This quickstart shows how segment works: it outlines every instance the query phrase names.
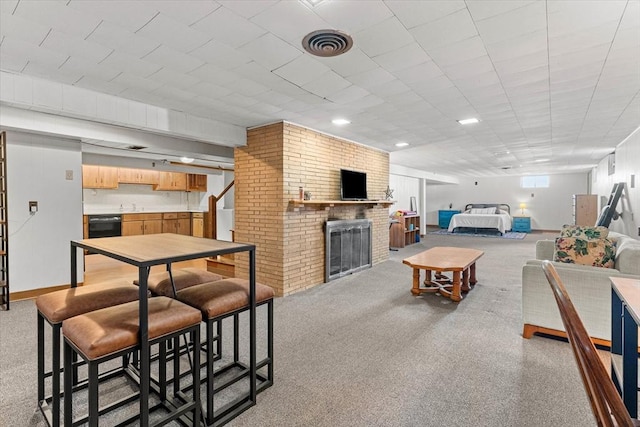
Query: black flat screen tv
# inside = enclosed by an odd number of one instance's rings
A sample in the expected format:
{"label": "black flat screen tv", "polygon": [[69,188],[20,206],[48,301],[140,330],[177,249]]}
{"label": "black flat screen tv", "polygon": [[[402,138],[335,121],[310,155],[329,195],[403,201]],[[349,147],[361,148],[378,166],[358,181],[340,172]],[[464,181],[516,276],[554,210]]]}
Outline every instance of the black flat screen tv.
{"label": "black flat screen tv", "polygon": [[340,177],[341,200],[367,200],[367,194],[366,173],[342,169]]}

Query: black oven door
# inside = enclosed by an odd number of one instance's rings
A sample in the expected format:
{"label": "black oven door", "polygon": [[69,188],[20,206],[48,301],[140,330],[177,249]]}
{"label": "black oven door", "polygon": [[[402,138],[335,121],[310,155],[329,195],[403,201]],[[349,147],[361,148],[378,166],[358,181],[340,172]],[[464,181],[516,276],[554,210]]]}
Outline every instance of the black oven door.
{"label": "black oven door", "polygon": [[121,216],[117,215],[90,215],[88,218],[88,237],[93,238],[110,237],[121,236]]}

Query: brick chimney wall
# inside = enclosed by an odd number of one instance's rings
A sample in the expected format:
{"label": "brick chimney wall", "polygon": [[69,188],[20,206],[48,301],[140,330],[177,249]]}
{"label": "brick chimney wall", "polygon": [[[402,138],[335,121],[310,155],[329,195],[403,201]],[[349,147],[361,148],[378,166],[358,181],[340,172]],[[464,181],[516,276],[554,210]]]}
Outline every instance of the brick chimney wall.
{"label": "brick chimney wall", "polygon": [[[372,257],[374,264],[388,259],[389,234],[388,227],[388,207],[381,205],[341,205],[333,207],[309,205],[294,207],[289,201],[299,199],[299,186],[312,194],[312,200],[340,200],[340,168],[367,172],[367,189],[369,199],[383,199],[389,176],[389,158],[388,153],[292,124],[281,122],[247,130],[247,146],[235,148],[235,241],[256,244],[256,266],[257,280],[274,288],[277,295],[283,296],[324,283],[325,256],[324,223],[329,219],[344,219],[367,218],[373,220]],[[236,255],[236,277],[248,277],[247,255]]]}

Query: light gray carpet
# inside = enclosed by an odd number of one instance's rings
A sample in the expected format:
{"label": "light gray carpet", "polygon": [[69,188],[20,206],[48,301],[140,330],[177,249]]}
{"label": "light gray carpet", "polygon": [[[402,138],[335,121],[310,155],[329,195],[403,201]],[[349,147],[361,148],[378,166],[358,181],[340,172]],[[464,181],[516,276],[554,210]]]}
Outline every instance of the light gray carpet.
{"label": "light gray carpet", "polygon": [[[569,344],[539,336],[527,341],[521,337],[521,267],[526,260],[534,257],[536,240],[551,235],[533,234],[522,240],[485,239],[474,237],[429,235],[420,242],[390,254],[390,260],[364,271],[275,301],[275,384],[258,396],[258,404],[231,422],[232,426],[582,426],[594,423]],[[0,312],[0,426],[40,426],[45,424],[36,409],[36,323],[34,302],[26,301],[13,303],[11,312]],[[478,248],[486,253],[477,263],[478,285],[458,305],[434,294],[411,296],[411,269],[401,263],[402,259],[433,246],[457,246]]]}

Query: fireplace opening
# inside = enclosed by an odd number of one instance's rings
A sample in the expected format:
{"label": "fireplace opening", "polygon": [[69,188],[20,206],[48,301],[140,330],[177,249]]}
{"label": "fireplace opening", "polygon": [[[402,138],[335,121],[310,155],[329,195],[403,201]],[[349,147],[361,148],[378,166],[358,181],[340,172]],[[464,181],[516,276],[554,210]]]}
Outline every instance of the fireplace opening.
{"label": "fireplace opening", "polygon": [[367,219],[357,219],[355,220],[347,220],[327,221],[325,225],[325,282],[368,268],[372,267],[372,244],[371,240],[372,221]]}

